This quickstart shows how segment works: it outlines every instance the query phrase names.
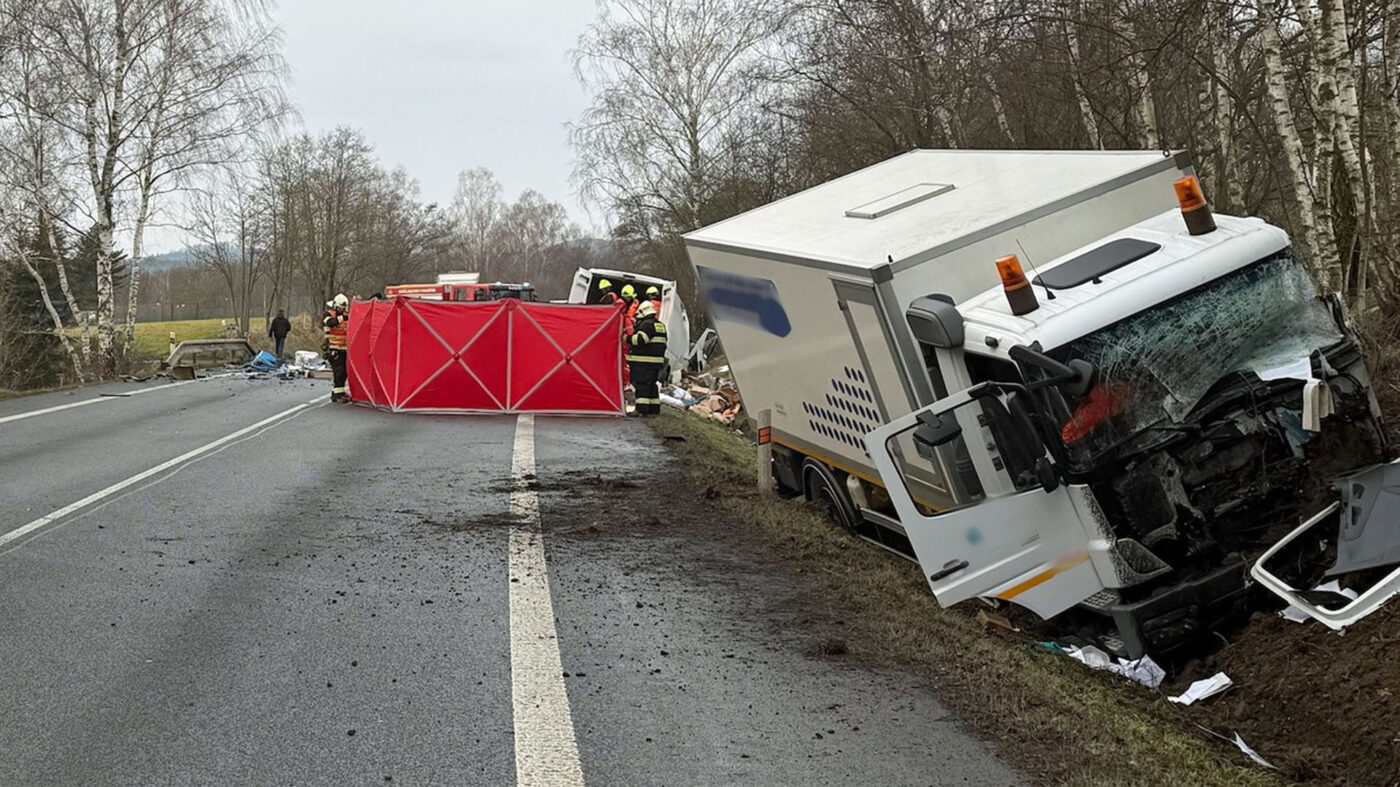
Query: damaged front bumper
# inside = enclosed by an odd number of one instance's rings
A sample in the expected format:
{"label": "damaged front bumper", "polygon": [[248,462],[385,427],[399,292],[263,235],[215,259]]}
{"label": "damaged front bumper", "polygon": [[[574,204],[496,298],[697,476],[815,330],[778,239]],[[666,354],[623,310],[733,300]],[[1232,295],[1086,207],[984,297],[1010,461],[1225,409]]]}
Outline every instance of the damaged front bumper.
{"label": "damaged front bumper", "polygon": [[1344,629],[1371,614],[1400,592],[1400,567],[1396,568],[1351,601],[1341,594],[1315,590],[1299,590],[1268,570],[1265,564],[1318,525],[1327,522],[1337,524],[1336,544],[1337,558],[1327,576],[1347,575],[1400,563],[1400,460],[1363,469],[1333,482],[1341,498],[1304,522],[1260,556],[1250,571],[1254,579],[1284,600],[1335,631]]}

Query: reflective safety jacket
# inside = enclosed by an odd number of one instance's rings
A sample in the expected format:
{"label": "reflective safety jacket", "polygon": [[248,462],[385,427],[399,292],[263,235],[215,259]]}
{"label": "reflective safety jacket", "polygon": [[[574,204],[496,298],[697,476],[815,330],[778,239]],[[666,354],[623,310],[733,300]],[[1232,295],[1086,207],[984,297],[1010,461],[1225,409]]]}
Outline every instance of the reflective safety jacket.
{"label": "reflective safety jacket", "polygon": [[626,361],[636,363],[651,363],[660,364],[664,363],[667,343],[667,330],[665,325],[653,316],[639,319],[629,340],[631,346]]}
{"label": "reflective safety jacket", "polygon": [[323,321],[323,328],[325,333],[327,347],[331,350],[345,351],[348,347],[348,328],[349,316],[334,309],[329,309]]}

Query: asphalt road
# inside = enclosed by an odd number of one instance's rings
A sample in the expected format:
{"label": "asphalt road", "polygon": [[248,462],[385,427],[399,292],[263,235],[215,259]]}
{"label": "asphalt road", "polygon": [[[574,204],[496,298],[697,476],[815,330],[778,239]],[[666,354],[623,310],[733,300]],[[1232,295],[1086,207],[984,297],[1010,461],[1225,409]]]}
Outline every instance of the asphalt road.
{"label": "asphalt road", "polygon": [[640,422],[595,419],[529,418],[535,475],[521,475],[517,418],[407,416],[324,403],[325,383],[254,381],[230,377],[46,411],[151,386],[119,385],[0,403],[0,785],[142,784],[512,784],[524,773],[546,784],[642,785],[741,784],[1020,784],[1026,781],[958,727],[921,679],[802,655],[801,622],[780,614],[793,586],[763,565],[725,560],[725,544],[647,531],[631,513],[652,508],[665,517],[666,490],[654,482],[671,459]]}

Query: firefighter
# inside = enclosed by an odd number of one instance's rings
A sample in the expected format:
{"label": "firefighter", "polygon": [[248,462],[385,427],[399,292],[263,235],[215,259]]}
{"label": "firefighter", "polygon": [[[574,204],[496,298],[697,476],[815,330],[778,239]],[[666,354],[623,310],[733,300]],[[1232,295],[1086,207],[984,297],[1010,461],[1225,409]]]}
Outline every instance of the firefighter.
{"label": "firefighter", "polygon": [[657,286],[653,285],[647,288],[646,293],[647,302],[651,302],[656,311],[657,315],[661,314],[662,305],[660,289]]}
{"label": "firefighter", "polygon": [[666,359],[667,328],[657,317],[656,309],[650,301],[643,301],[637,309],[637,321],[629,340],[631,346],[627,358],[631,371],[631,376],[636,393],[636,413],[641,416],[656,415],[660,413],[659,383]]}
{"label": "firefighter", "polygon": [[598,284],[599,296],[596,305],[615,305],[622,300],[616,293],[612,292],[612,283],[606,279],[601,279]]}
{"label": "firefighter", "polygon": [[626,310],[624,320],[626,333],[630,336],[636,320],[636,313],[638,305],[635,288],[630,284],[623,286],[621,293],[621,298]]}
{"label": "firefighter", "polygon": [[348,298],[343,294],[339,294],[331,301],[327,302],[327,309],[322,323],[325,335],[324,350],[325,356],[332,368],[333,376],[332,402],[341,403],[349,401],[347,384],[348,380],[347,356],[348,342],[349,304]]}

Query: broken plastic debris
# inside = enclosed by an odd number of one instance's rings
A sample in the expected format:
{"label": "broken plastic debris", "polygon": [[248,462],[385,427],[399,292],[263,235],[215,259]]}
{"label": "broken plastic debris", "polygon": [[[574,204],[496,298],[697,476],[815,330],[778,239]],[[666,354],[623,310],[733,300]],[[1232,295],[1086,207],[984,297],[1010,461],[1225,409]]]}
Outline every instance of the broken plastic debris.
{"label": "broken plastic debris", "polygon": [[1121,659],[1114,660],[1108,653],[1096,647],[1088,646],[1081,648],[1073,646],[1060,646],[1059,649],[1069,657],[1078,661],[1093,669],[1108,671],[1134,681],[1150,688],[1157,688],[1165,678],[1165,671],[1148,656],[1133,660]]}
{"label": "broken plastic debris", "polygon": [[1219,672],[1209,678],[1193,682],[1181,695],[1169,697],[1170,702],[1189,706],[1194,703],[1222,693],[1233,685],[1233,681],[1223,672]]}
{"label": "broken plastic debris", "polygon": [[[1354,601],[1359,596],[1356,591],[1341,587],[1338,580],[1333,580],[1313,588],[1314,592],[1320,592],[1335,593],[1345,597],[1350,601]],[[1302,623],[1312,619],[1311,615],[1305,610],[1295,604],[1291,604],[1278,614],[1285,619],[1297,623]]]}
{"label": "broken plastic debris", "polygon": [[1196,725],[1199,729],[1215,737],[1233,744],[1243,753],[1256,763],[1264,767],[1274,770],[1278,770],[1278,768],[1266,760],[1248,745],[1237,732],[1233,738],[1229,738],[1200,725]]}

